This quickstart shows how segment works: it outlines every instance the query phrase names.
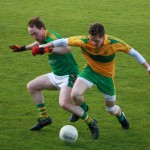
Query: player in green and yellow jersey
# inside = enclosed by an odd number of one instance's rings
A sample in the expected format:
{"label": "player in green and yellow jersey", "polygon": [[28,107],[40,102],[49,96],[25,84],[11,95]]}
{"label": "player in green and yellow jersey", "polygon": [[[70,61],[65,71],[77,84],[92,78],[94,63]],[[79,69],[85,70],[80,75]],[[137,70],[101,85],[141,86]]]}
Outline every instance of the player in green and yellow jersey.
{"label": "player in green and yellow jersey", "polygon": [[[36,40],[34,43],[24,46],[14,45],[9,47],[14,51],[12,52],[20,52],[33,49],[32,52],[33,55],[42,54],[46,53],[48,58],[48,61],[52,70],[52,72],[40,76],[34,79],[27,84],[27,88],[31,95],[33,100],[37,107],[39,112],[39,116],[38,123],[30,129],[33,131],[39,130],[45,126],[46,126],[52,123],[52,121],[48,114],[44,100],[43,93],[42,95],[42,90],[60,90],[59,101],[59,105],[64,109],[72,113],[72,114],[71,118],[79,114],[75,111],[82,113],[85,111],[87,111],[88,107],[86,103],[82,103],[81,107],[72,103],[71,98],[71,91],[74,83],[77,77],[79,72],[78,70],[78,66],[73,57],[72,53],[66,53],[65,55],[63,51],[67,51],[66,52],[70,51],[70,47],[64,47],[49,49],[43,50],[45,51],[40,51],[36,52],[33,48],[41,44],[45,44],[62,37],[53,31],[49,30],[47,30],[44,24],[40,19],[41,18],[37,17],[32,19],[28,22],[28,33]],[[87,123],[90,127],[92,129],[93,120],[89,116],[89,120]],[[57,51],[61,51],[63,54],[63,56],[60,52],[58,55]],[[97,136],[93,138],[98,138],[98,133]],[[87,118],[87,114],[85,113],[85,114]]]}
{"label": "player in green and yellow jersey", "polygon": [[[123,41],[117,38],[105,34],[105,30],[103,25],[98,23],[95,23],[90,26],[88,33],[90,34],[87,36],[75,36],[67,38],[54,41],[44,45],[40,46],[39,49],[43,50],[48,47],[50,48],[54,47],[63,46],[72,46],[81,47],[81,51],[87,61],[87,65],[79,75],[75,83],[71,94],[72,98],[78,105],[79,101],[81,105],[84,101],[84,97],[83,96],[84,92],[95,84],[100,92],[103,94],[107,111],[111,114],[116,116],[123,129],[128,129],[129,127],[129,123],[126,118],[120,107],[116,104],[116,96],[114,83],[115,59],[115,54],[118,52],[123,52],[128,54],[133,57],[141,64],[146,68],[150,75],[150,67],[149,65],[143,57],[143,56],[130,46]],[[83,114],[80,114],[77,116],[82,117]]]}

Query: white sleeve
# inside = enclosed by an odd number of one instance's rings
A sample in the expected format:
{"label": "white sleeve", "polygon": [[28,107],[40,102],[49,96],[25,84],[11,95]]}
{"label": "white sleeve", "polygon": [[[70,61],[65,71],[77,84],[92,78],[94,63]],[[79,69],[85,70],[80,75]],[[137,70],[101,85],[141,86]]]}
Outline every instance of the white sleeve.
{"label": "white sleeve", "polygon": [[142,55],[138,52],[132,48],[131,48],[128,54],[135,58],[140,64],[143,64],[145,61],[146,63],[146,61]]}
{"label": "white sleeve", "polygon": [[68,46],[68,38],[63,38],[61,39],[60,39],[52,41],[52,42],[54,46],[55,47],[64,46]]}

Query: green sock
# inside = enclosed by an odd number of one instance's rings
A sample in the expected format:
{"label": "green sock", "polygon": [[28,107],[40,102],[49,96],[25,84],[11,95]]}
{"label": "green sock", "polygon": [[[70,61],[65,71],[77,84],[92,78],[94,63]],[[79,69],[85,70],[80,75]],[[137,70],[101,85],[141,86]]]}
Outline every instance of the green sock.
{"label": "green sock", "polygon": [[81,118],[83,121],[84,119],[84,121],[87,125],[92,124],[93,124],[93,119],[89,117],[86,113],[85,111],[83,115]]}
{"label": "green sock", "polygon": [[86,112],[85,111],[83,115],[81,118],[83,121],[87,116]]}
{"label": "green sock", "polygon": [[44,103],[42,104],[37,104],[37,106],[40,118],[43,119],[49,118],[48,117],[48,112],[47,112],[45,104]]}
{"label": "green sock", "polygon": [[124,120],[124,116],[122,112],[121,115],[122,116],[116,116],[119,122],[122,122],[120,121]]}
{"label": "green sock", "polygon": [[85,111],[87,111],[87,107],[88,107],[86,103],[87,102],[83,102],[83,103],[80,107]]}

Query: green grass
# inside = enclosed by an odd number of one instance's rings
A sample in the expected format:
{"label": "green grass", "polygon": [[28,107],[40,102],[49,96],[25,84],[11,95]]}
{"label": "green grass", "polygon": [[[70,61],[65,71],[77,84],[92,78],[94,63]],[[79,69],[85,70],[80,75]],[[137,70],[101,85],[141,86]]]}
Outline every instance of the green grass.
{"label": "green grass", "polygon": [[[8,0],[0,0],[0,16],[1,20],[0,27],[0,80],[0,121],[0,150],[47,150],[51,149],[58,150],[81,150],[85,149],[89,150],[93,149],[116,150],[147,150],[150,145],[149,137],[150,129],[150,113],[149,109],[150,103],[150,98],[149,94],[150,88],[150,78],[145,69],[132,58],[125,54],[118,53],[116,57],[116,75],[117,103],[125,112],[130,123],[131,128],[127,131],[122,130],[115,117],[110,116],[106,111],[103,103],[103,99],[95,87],[92,88],[85,93],[85,98],[90,108],[88,115],[98,119],[101,136],[98,140],[93,140],[86,126],[81,120],[76,123],[70,123],[68,119],[71,114],[59,108],[58,101],[59,92],[44,91],[45,100],[47,104],[47,108],[50,115],[53,119],[53,124],[45,128],[39,132],[30,132],[30,128],[35,124],[38,117],[37,111],[26,88],[26,84],[35,77],[45,73],[50,72],[49,65],[46,57],[42,56],[33,57],[30,52],[18,53],[13,53],[8,48],[9,45],[16,44],[24,45],[34,41],[27,33],[27,23],[32,17],[41,16],[47,27],[52,29],[64,37],[87,34],[88,26],[94,22],[102,22],[106,28],[106,33],[122,39],[139,51],[146,59],[150,64],[150,53],[149,49],[150,45],[150,32],[149,27],[150,1],[146,0],[126,0],[122,1],[116,0],[80,0],[76,1],[70,0],[46,0],[42,1],[38,0],[16,0],[12,1]],[[67,124],[72,124],[78,129],[79,137],[75,145],[67,145],[61,142],[58,136],[60,128]],[[81,70],[86,61],[79,52],[79,48],[73,48],[73,52]]]}

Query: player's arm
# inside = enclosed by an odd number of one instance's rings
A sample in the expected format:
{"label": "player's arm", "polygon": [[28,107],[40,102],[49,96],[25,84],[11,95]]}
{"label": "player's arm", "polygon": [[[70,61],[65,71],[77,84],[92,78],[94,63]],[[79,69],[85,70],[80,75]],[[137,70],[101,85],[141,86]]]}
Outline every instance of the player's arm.
{"label": "player's arm", "polygon": [[81,47],[84,43],[81,39],[80,41],[80,37],[76,36],[77,37],[68,38],[64,38],[56,40],[53,41],[43,45],[38,46],[32,49],[32,53],[34,56],[40,52],[38,51],[45,53],[49,52],[54,53],[62,54],[70,52],[72,50],[67,46],[74,46]]}
{"label": "player's arm", "polygon": [[32,48],[39,45],[39,43],[37,41],[28,45],[26,45],[26,50],[32,50]]}
{"label": "player's arm", "polygon": [[[53,49],[52,48],[52,53],[64,54],[70,52],[71,50],[71,49],[68,45],[68,38],[63,38],[61,39],[60,39],[52,41],[52,45]],[[43,46],[46,47],[44,46],[48,47],[46,46],[50,47],[52,47],[46,44]]]}
{"label": "player's arm", "polygon": [[138,52],[132,48],[131,48],[128,54],[133,57],[141,64],[146,68],[150,75],[150,66],[142,55]]}
{"label": "player's arm", "polygon": [[[68,46],[83,47],[85,46],[85,43],[82,39],[82,37],[85,38],[85,36],[72,36],[74,37],[64,38],[60,39],[52,41],[52,42],[42,45],[42,47],[45,47],[43,48],[47,47],[51,48],[55,47]],[[86,40],[88,40],[87,38]]]}
{"label": "player's arm", "polygon": [[20,52],[28,50],[30,50],[34,47],[39,45],[39,43],[37,41],[28,45],[21,46],[19,45],[15,45],[9,46],[10,50],[11,48],[13,52]]}
{"label": "player's arm", "polygon": [[43,48],[49,47],[50,48],[59,47],[64,46],[68,46],[68,38],[63,38],[61,39],[55,40],[49,43],[42,45]]}
{"label": "player's arm", "polygon": [[63,46],[61,47],[56,47],[52,48],[51,53],[61,54],[65,54],[71,52],[71,47],[69,46]]}
{"label": "player's arm", "polygon": [[69,46],[67,46],[68,44],[68,39],[57,39],[59,40],[55,40],[46,44],[45,44],[38,46],[32,48],[32,53],[34,56],[38,54],[42,54],[52,52],[50,53],[64,54],[70,52],[71,50]]}

